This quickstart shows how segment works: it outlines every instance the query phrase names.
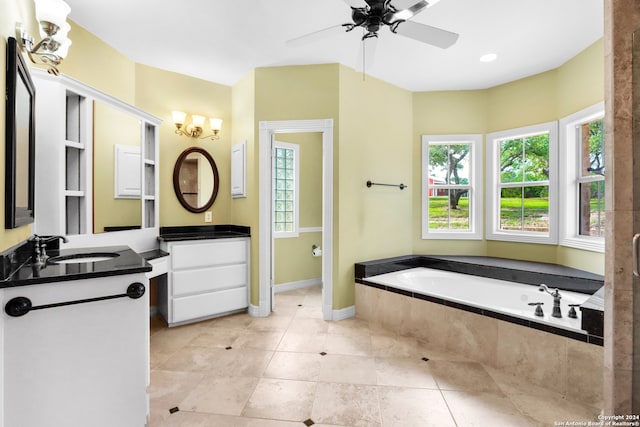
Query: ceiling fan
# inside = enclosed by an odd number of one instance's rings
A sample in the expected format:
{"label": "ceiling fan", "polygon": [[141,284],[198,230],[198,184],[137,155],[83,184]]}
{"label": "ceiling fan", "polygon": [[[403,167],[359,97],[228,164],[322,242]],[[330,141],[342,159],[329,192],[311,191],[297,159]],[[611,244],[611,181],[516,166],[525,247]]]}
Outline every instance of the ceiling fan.
{"label": "ceiling fan", "polygon": [[383,26],[388,26],[391,32],[431,45],[445,49],[453,45],[457,41],[459,34],[431,26],[411,21],[409,20],[428,7],[438,2],[440,0],[433,0],[429,2],[422,0],[344,0],[352,9],[352,22],[333,26],[286,41],[288,46],[298,46],[318,39],[330,33],[334,33],[338,30],[348,32],[360,27],[364,30],[363,41],[378,38],[378,32]]}

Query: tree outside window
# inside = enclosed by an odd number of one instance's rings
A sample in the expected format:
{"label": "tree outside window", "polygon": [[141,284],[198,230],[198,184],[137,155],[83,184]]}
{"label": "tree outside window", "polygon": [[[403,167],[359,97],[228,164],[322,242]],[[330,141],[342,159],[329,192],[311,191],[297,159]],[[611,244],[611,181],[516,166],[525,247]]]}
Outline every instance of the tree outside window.
{"label": "tree outside window", "polygon": [[474,239],[481,238],[482,232],[479,226],[482,205],[480,188],[475,187],[481,181],[479,177],[480,165],[476,150],[482,141],[482,135],[424,135],[423,140],[423,238],[461,238]]}
{"label": "tree outside window", "polygon": [[604,131],[603,119],[596,119],[576,126],[576,134],[579,139],[580,149],[580,173],[578,178],[579,210],[579,236],[603,237],[605,228],[605,209],[604,205],[605,187]]}
{"label": "tree outside window", "polygon": [[500,216],[499,229],[505,231],[509,230],[548,233],[549,229],[549,133],[542,133],[523,137],[501,140],[499,144],[500,152]]}

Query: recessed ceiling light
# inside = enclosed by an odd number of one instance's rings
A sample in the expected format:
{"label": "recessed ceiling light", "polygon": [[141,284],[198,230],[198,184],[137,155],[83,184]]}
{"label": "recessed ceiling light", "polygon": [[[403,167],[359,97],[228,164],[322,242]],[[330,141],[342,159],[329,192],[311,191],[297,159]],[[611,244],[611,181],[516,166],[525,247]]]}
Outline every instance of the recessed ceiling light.
{"label": "recessed ceiling light", "polygon": [[497,59],[497,54],[493,53],[487,53],[489,54],[482,55],[479,60],[481,61],[479,62],[491,62]]}

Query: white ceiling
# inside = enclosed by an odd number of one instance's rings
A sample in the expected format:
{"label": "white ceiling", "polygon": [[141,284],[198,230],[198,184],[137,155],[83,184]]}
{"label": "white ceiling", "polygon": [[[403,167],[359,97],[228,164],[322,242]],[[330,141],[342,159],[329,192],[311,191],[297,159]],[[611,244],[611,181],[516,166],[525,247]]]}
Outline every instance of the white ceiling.
{"label": "white ceiling", "polygon": [[[285,65],[339,63],[357,69],[361,31],[342,33],[295,48],[285,46],[285,41],[334,25],[350,22],[351,8],[342,0],[192,0],[180,2],[165,0],[66,0],[72,9],[70,18],[136,62],[231,86],[253,68]],[[445,51],[390,32],[385,28],[380,31],[374,63],[367,66],[366,73],[411,91],[483,89],[556,68],[603,36],[603,0],[443,0],[413,17],[414,21],[459,33],[460,37],[455,45]],[[498,59],[490,63],[479,63],[479,57],[488,52],[498,53]]]}

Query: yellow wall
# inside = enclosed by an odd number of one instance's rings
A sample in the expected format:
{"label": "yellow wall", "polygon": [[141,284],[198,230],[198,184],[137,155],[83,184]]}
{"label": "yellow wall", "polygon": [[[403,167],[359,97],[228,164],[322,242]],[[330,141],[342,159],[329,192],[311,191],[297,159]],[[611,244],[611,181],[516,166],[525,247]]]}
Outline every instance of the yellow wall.
{"label": "yellow wall", "polygon": [[421,224],[420,164],[421,160],[421,134],[432,134],[487,133],[556,120],[602,101],[604,97],[603,42],[598,41],[557,69],[485,90],[476,91],[432,92],[414,93],[413,100],[414,139],[413,152],[414,177],[413,210],[413,252],[423,254],[456,254],[483,255],[562,264],[600,274],[604,273],[604,254],[559,246],[492,241],[468,241],[422,240],[420,236]]}
{"label": "yellow wall", "polygon": [[[412,166],[412,93],[368,76],[363,82],[362,74],[341,65],[339,92],[340,96],[339,135],[334,162],[335,180],[337,187],[335,198],[336,215],[334,242],[337,271],[334,275],[334,309],[340,309],[354,304],[354,262],[412,253],[412,177],[417,172]],[[408,184],[410,188],[403,190],[391,187],[365,187],[368,180],[381,183]]]}
{"label": "yellow wall", "polygon": [[[192,213],[183,208],[176,197],[173,187],[173,171],[176,160],[185,149],[192,147],[199,147],[210,153],[216,163],[220,181],[218,195],[211,209],[213,224],[226,224],[230,222],[230,149],[232,128],[231,113],[231,91],[230,87],[139,64],[136,69],[136,106],[163,119],[159,129],[160,151],[160,226],[191,225],[204,225],[204,213]],[[224,120],[219,140],[197,139],[176,134],[170,113],[175,110],[187,112],[189,122],[191,114],[199,114],[208,117],[217,117]],[[208,129],[208,120],[205,124],[205,133]]]}
{"label": "yellow wall", "polygon": [[[338,124],[338,82],[339,66],[335,64],[323,65],[258,68],[253,72],[254,98],[254,125],[253,135],[258,135],[258,125],[260,121],[321,119],[334,118],[334,148],[339,144],[336,135]],[[252,285],[251,304],[258,304],[258,221],[259,217],[258,201],[259,142],[256,136],[249,143],[247,168],[253,171],[247,183],[248,200],[234,201],[234,222],[240,203],[253,207],[249,218],[246,213],[242,214],[243,220],[248,221],[252,231],[252,262],[251,269]],[[243,80],[234,88],[246,95],[252,83]],[[233,136],[243,140],[250,133],[245,127],[240,134]],[[336,248],[340,245],[337,237],[334,233],[334,244]],[[234,97],[234,103],[243,101]],[[247,118],[248,114],[243,111],[242,116]],[[338,254],[334,253],[334,265]]]}

